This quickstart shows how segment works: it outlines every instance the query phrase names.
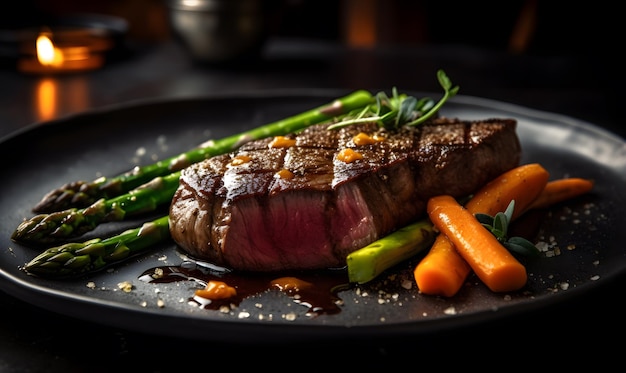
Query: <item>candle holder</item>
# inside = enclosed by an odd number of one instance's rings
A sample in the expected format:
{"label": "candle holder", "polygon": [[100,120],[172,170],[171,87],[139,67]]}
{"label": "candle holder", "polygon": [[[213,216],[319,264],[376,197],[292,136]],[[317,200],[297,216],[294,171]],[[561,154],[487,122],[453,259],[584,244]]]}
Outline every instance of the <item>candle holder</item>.
{"label": "candle holder", "polygon": [[24,49],[23,57],[18,62],[18,71],[25,73],[69,73],[93,70],[104,66],[104,53],[111,48],[112,42],[106,37],[92,36],[89,29],[72,29],[70,30],[58,30],[53,33],[48,30],[41,32],[37,38],[37,42],[30,42]]}
{"label": "candle holder", "polygon": [[24,27],[14,32],[14,42],[17,47],[16,60],[16,67],[19,72],[27,74],[56,74],[77,73],[95,70],[103,67],[112,55],[122,49],[123,39],[127,30],[127,23],[120,18],[104,15],[82,14],[48,20],[45,25]]}

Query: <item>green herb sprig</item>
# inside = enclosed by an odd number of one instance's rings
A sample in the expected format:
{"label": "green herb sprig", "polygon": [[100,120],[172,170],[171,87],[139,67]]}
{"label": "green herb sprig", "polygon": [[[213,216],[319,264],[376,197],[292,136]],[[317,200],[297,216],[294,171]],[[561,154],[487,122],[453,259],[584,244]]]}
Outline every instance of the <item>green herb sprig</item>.
{"label": "green herb sprig", "polygon": [[440,100],[436,103],[432,98],[426,97],[420,99],[404,94],[399,94],[395,86],[392,90],[392,96],[390,97],[384,92],[380,92],[375,95],[376,103],[367,106],[358,112],[353,113],[342,120],[329,126],[328,129],[336,129],[355,124],[364,123],[376,122],[378,126],[390,130],[399,128],[403,126],[416,126],[426,121],[436,114],[446,101],[458,93],[459,86],[453,86],[451,81],[444,71],[440,69],[437,72],[437,77],[440,84],[444,90],[444,94]]}
{"label": "green herb sprig", "polygon": [[522,237],[508,237],[508,230],[516,202],[512,200],[504,212],[499,212],[494,216],[481,213],[476,213],[475,216],[480,223],[494,235],[501,244],[511,252],[519,254],[524,256],[535,257],[539,256],[540,252],[533,243]]}

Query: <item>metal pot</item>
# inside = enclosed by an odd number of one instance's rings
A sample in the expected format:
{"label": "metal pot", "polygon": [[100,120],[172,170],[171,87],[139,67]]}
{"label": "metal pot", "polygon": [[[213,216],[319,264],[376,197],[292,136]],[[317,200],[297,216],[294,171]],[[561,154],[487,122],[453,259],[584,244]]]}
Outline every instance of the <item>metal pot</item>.
{"label": "metal pot", "polygon": [[231,62],[235,60],[258,57],[268,33],[268,1],[258,0],[168,0],[169,18],[174,35],[183,45],[194,59],[199,62],[216,63]]}

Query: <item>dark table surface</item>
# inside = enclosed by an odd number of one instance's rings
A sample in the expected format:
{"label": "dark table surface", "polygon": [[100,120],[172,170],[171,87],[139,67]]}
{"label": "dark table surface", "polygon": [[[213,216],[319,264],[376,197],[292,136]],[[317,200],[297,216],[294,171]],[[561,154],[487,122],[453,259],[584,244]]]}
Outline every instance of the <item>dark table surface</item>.
{"label": "dark table surface", "polygon": [[[174,41],[145,45],[128,44],[126,55],[93,72],[53,77],[59,94],[52,106],[42,108],[37,96],[45,77],[20,74],[7,63],[0,72],[0,138],[45,121],[93,109],[154,99],[190,97],[241,92],[320,88],[386,90],[393,86],[401,90],[440,92],[433,72],[442,67],[461,88],[460,94],[488,98],[570,116],[596,125],[624,137],[626,129],[618,118],[620,80],[612,68],[618,63],[585,56],[513,55],[502,52],[457,45],[413,47],[389,47],[370,50],[351,50],[327,41],[278,39],[269,40],[262,58],[254,67],[221,68],[195,64]],[[50,312],[0,291],[0,372],[59,372],[112,371],[133,366],[140,371],[165,371],[173,369],[217,369],[219,364],[234,368],[252,366],[264,367],[273,365],[292,370],[306,368],[327,369],[342,361],[356,367],[388,367],[407,364],[415,369],[427,358],[441,353],[451,358],[460,353],[469,352],[481,359],[493,359],[503,353],[509,364],[533,363],[546,359],[559,364],[584,360],[599,368],[620,357],[613,354],[615,344],[621,345],[626,326],[622,316],[621,297],[626,286],[626,278],[621,276],[575,299],[516,317],[435,334],[427,338],[373,339],[335,343],[331,340],[284,345],[249,345],[213,344],[179,338],[164,338],[85,321]],[[450,364],[454,361],[439,360],[440,364]]]}

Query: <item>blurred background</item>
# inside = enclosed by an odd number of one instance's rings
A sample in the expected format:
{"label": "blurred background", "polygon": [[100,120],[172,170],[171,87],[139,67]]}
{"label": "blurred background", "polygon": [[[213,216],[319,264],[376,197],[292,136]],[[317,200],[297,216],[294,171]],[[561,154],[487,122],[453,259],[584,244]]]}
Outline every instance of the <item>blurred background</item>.
{"label": "blurred background", "polygon": [[[617,7],[599,2],[591,6],[564,2],[527,0],[458,2],[451,6],[449,2],[430,0],[168,0],[21,0],[0,15],[0,73],[8,74],[2,79],[14,79],[16,52],[12,40],[15,30],[49,24],[51,19],[84,13],[114,16],[126,22],[122,37],[123,45],[108,55],[107,68],[88,77],[90,103],[66,109],[60,104],[56,115],[135,98],[139,93],[146,97],[188,95],[235,89],[302,88],[388,89],[392,84],[401,89],[438,91],[439,87],[432,77],[436,68],[444,68],[462,87],[461,93],[523,104],[550,111],[564,112],[562,105],[553,101],[554,94],[567,96],[571,103],[565,113],[581,119],[599,121],[603,124],[617,121],[624,77],[615,46],[620,36]],[[249,18],[247,26],[236,20],[222,22],[219,38],[227,39],[208,48],[209,41],[192,40],[209,34],[207,20],[193,21],[187,17],[191,10],[235,8],[238,4],[260,14],[263,19]],[[165,71],[154,62],[142,67],[136,77],[125,76],[122,70],[133,63],[146,63],[148,56],[167,66],[168,74],[179,73],[176,84],[163,75]],[[246,47],[248,54],[234,54],[236,32],[246,32],[256,39]],[[101,80],[106,80],[108,97],[90,88]],[[30,102],[32,94],[25,89],[11,94]],[[26,123],[49,119],[45,117],[29,117],[28,113],[22,118]],[[205,77],[212,80],[200,89],[198,81]],[[17,114],[0,108],[0,113],[16,118]],[[190,58],[186,59],[175,47],[182,47]],[[152,90],[146,85],[157,80],[161,80]],[[188,66],[188,61],[210,66]],[[594,108],[594,116],[589,115],[589,106]],[[69,85],[70,77],[59,83]],[[192,42],[199,43],[200,47],[191,47]],[[237,73],[224,70],[240,69]]]}
{"label": "blurred background", "polygon": [[[585,6],[577,6],[569,2],[526,0],[458,2],[453,5],[446,1],[426,0],[262,0],[263,5],[268,9],[270,35],[333,40],[357,47],[368,47],[399,44],[417,45],[447,43],[465,44],[521,53],[577,54],[600,50],[611,35],[606,33],[611,28],[618,29],[612,22],[616,17],[609,6],[602,6],[603,2]],[[35,23],[43,17],[81,12],[115,15],[128,20],[130,39],[150,42],[164,41],[172,36],[168,18],[168,4],[177,1],[159,0],[101,0],[89,1],[67,0],[25,0],[13,3],[11,12],[4,11],[0,17],[2,28],[9,28],[28,23]],[[208,3],[220,1],[200,0],[195,2]]]}

